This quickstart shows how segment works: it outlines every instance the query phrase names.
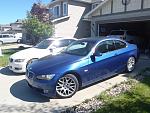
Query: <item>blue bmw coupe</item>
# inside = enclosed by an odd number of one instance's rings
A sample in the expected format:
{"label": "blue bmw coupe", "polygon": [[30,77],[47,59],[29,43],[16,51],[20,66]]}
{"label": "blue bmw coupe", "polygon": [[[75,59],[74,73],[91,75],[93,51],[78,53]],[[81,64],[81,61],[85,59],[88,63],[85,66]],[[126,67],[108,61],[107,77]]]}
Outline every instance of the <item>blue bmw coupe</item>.
{"label": "blue bmw coupe", "polygon": [[107,78],[122,72],[126,70],[128,72],[130,72],[134,70],[136,62],[138,59],[138,50],[136,45],[130,44],[120,39],[111,37],[107,37],[105,38],[93,38],[81,39],[77,41],[74,42],[70,45],[61,53],[57,55],[53,56],[47,56],[36,61],[31,64],[27,67],[26,75],[26,79],[30,87],[37,90],[38,91],[43,95],[50,97],[68,98],[69,97],[73,96],[80,88]]}

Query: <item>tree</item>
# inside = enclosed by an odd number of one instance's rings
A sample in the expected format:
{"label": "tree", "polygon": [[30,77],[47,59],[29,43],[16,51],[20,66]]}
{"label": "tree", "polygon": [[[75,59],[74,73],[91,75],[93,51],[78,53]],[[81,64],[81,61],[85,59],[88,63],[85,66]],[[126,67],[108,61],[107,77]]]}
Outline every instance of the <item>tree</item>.
{"label": "tree", "polygon": [[36,16],[39,20],[45,23],[45,22],[49,23],[49,18],[51,17],[48,17],[52,15],[49,13],[49,9],[48,6],[43,4],[44,3],[39,2],[38,3],[34,3],[32,7],[30,12],[32,16],[33,15]]}
{"label": "tree", "polygon": [[25,30],[27,34],[32,40],[33,44],[37,44],[35,43],[39,42],[40,39],[46,39],[44,38],[48,37],[52,36],[53,32],[53,26],[51,24],[47,23],[45,23],[39,20],[36,16],[32,15],[28,12],[27,17],[23,22],[23,27]]}

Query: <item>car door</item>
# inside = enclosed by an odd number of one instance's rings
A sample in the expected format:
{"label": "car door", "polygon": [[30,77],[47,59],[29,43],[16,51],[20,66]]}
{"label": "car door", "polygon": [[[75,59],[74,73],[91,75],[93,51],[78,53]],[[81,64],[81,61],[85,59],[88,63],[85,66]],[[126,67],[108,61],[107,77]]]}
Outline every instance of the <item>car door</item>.
{"label": "car door", "polygon": [[115,56],[116,56],[114,41],[110,40],[109,40],[101,42],[97,47],[96,46],[95,53],[98,55],[94,55],[95,57],[95,58],[93,61],[91,57],[91,60],[89,62],[89,81],[93,82],[101,80],[105,78],[109,77],[114,74],[114,72],[117,67],[116,60]]}
{"label": "car door", "polygon": [[120,40],[114,40],[115,44],[115,47],[116,51],[115,49],[116,53],[116,64],[118,65],[115,71],[117,72],[115,73],[118,73],[124,70],[128,59],[128,56],[126,47],[127,47],[126,43]]}
{"label": "car door", "polygon": [[5,43],[9,43],[14,42],[14,37],[11,35],[6,34],[6,36],[4,33],[3,38],[3,42]]}

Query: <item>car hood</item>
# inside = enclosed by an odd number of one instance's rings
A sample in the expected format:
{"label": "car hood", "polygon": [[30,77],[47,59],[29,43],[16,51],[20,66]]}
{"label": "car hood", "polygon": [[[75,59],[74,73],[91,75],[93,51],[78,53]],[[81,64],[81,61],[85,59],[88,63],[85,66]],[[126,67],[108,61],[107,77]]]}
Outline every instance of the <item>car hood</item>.
{"label": "car hood", "polygon": [[46,49],[31,48],[30,48],[28,49],[22,50],[18,52],[17,52],[10,56],[11,58],[16,59],[27,59],[36,58],[40,58],[50,54],[50,51]]}
{"label": "car hood", "polygon": [[45,72],[43,73],[56,72],[54,73],[59,72],[59,70],[63,71],[61,70],[65,68],[64,67],[66,68],[72,64],[72,63],[77,62],[81,60],[83,60],[84,57],[82,56],[78,56],[62,53],[61,54],[55,55],[54,56],[50,55],[42,58],[32,63],[29,67],[30,70],[31,68],[31,72],[32,71],[39,74]]}

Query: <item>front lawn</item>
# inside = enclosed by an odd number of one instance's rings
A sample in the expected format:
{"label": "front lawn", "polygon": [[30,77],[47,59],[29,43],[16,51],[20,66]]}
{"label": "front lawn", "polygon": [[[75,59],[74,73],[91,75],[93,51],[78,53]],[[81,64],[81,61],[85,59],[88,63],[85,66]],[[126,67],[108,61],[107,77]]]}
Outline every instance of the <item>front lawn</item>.
{"label": "front lawn", "polygon": [[132,89],[126,92],[114,97],[112,96],[110,96],[105,93],[104,94],[99,96],[100,101],[101,100],[104,100],[104,106],[100,107],[102,108],[98,110],[94,113],[150,113],[150,75],[146,75],[148,76],[143,76],[144,78],[138,82],[132,88]]}
{"label": "front lawn", "polygon": [[9,49],[7,50],[2,50],[2,52],[3,56],[0,56],[0,67],[3,67],[8,65],[9,60],[9,56],[18,51],[20,51],[18,49],[14,49],[14,50]]}

